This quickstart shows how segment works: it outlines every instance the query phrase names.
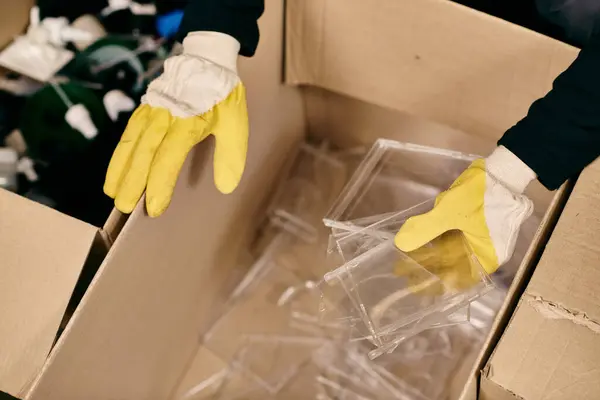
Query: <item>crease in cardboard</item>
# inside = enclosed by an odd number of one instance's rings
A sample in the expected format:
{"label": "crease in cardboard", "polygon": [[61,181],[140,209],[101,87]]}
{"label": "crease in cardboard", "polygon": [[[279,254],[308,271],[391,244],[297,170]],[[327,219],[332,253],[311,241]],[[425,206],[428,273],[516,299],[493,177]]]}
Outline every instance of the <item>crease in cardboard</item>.
{"label": "crease in cardboard", "polygon": [[492,378],[493,376],[492,365],[490,364],[486,364],[482,370],[481,368],[481,375],[485,377]]}
{"label": "crease in cardboard", "polygon": [[501,385],[497,385],[499,386],[509,394],[515,398],[517,400],[524,400],[526,399],[520,396],[514,392],[506,388]]}
{"label": "crease in cardboard", "polygon": [[487,376],[482,377],[481,388],[482,386],[478,399],[485,400],[497,400],[510,398],[516,400],[525,400],[525,398],[510,390],[493,380]]}
{"label": "crease in cardboard", "polygon": [[584,312],[572,310],[559,303],[547,300],[541,296],[527,293],[525,293],[522,298],[537,312],[547,319],[561,319],[570,321],[578,325],[588,328],[595,333],[600,334],[600,322],[596,321],[591,318]]}

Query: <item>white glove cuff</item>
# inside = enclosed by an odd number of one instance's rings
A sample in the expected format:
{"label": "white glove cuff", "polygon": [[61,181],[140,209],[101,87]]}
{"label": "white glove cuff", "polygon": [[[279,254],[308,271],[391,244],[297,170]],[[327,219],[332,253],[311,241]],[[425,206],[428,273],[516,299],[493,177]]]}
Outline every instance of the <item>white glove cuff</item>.
{"label": "white glove cuff", "polygon": [[195,57],[202,58],[229,70],[237,74],[237,60],[240,49],[240,44],[235,38],[223,33],[203,31],[189,33],[183,41],[183,53]]}
{"label": "white glove cuff", "polygon": [[535,172],[509,150],[503,146],[498,146],[486,160],[486,171],[492,176],[515,194],[522,194],[530,182],[537,178]]}

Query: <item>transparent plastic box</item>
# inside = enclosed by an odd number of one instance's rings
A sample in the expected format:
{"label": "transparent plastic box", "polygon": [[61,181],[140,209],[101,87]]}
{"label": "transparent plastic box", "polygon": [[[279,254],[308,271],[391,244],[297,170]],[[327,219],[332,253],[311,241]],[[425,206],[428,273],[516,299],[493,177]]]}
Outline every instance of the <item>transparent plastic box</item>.
{"label": "transparent plastic box", "polygon": [[331,234],[329,244],[329,253],[336,251],[345,262],[352,260],[385,240],[393,239],[395,235],[400,228],[410,217],[422,214],[429,211],[433,208],[435,200],[431,199],[400,212],[392,213],[373,217],[373,223],[367,226],[354,231],[340,231],[336,234]]}
{"label": "transparent plastic box", "polygon": [[[377,140],[354,173],[340,195],[323,220],[325,225],[332,229],[327,250],[332,254],[339,254],[340,262],[346,262],[370,248],[369,241],[376,243],[378,239],[393,237],[406,218],[429,211],[433,206],[435,196],[449,187],[460,174],[479,156],[446,150],[383,139]],[[513,257],[491,276],[497,284],[508,287],[527,251],[540,223],[539,215],[534,214],[523,223]],[[353,232],[363,237],[363,241],[358,240],[359,236],[352,236]]]}
{"label": "transparent plastic box", "polygon": [[462,234],[456,231],[451,231],[441,236],[417,251],[409,254],[404,253],[397,249],[392,240],[385,240],[337,269],[326,274],[325,281],[330,285],[343,287],[350,301],[359,314],[370,339],[376,346],[389,348],[390,352],[399,343],[398,334],[401,333],[404,337],[412,331],[420,331],[444,322],[448,316],[453,314],[493,288],[493,284],[470,250]]}
{"label": "transparent plastic box", "polygon": [[[373,224],[354,231],[344,231],[338,230],[336,234],[330,234],[328,246],[328,253],[337,255],[342,262],[348,262],[383,241],[392,239],[401,227],[410,217],[423,214],[433,209],[435,199],[431,199],[406,210],[372,217]],[[506,287],[510,285],[515,274],[529,247],[540,221],[538,217],[533,215],[524,222],[521,228],[513,256],[491,276],[495,284]]]}
{"label": "transparent plastic box", "polygon": [[354,231],[373,224],[380,216],[408,209],[416,205],[433,198],[442,191],[448,188],[452,183],[478,156],[447,150],[384,139],[379,139],[374,144],[350,179],[340,195],[323,220],[326,225],[336,231]]}

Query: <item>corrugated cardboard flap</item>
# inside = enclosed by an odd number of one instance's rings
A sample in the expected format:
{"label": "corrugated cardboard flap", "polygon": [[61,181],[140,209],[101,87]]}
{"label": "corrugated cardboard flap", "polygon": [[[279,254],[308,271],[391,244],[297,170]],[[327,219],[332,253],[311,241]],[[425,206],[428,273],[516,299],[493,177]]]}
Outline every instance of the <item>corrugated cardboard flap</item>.
{"label": "corrugated cardboard flap", "polygon": [[[509,325],[486,367],[486,379],[527,400],[590,399],[600,398],[600,293],[600,270],[597,265],[600,254],[600,208],[597,203],[600,190],[600,162],[597,161],[585,170],[580,177],[532,278]],[[486,387],[482,384],[482,395],[486,395]]]}
{"label": "corrugated cardboard flap", "polygon": [[97,231],[94,227],[11,193],[0,190],[0,390],[16,394],[33,379],[43,364],[55,339],[60,323]]}
{"label": "corrugated cardboard flap", "polygon": [[553,79],[573,61],[578,51],[573,47],[446,0],[289,0],[287,14],[286,81],[291,84],[318,86],[379,105],[409,112],[473,134],[496,137],[525,115],[530,104],[549,90]]}

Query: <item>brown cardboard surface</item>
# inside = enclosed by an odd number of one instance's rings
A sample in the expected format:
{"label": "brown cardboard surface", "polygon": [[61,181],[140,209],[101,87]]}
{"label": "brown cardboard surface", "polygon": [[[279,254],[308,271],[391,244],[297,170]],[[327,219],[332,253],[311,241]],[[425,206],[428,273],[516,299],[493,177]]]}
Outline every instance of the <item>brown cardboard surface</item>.
{"label": "brown cardboard surface", "polygon": [[520,397],[506,390],[502,387],[490,380],[485,377],[483,377],[480,384],[481,388],[479,399],[482,400],[523,400]]}
{"label": "brown cardboard surface", "polygon": [[128,218],[128,215],[123,214],[119,211],[114,208],[104,225],[102,231],[108,243],[113,244],[119,234],[123,228]]}
{"label": "brown cardboard surface", "polygon": [[97,231],[94,227],[6,191],[0,190],[0,390],[16,394],[34,378],[43,364],[55,339],[60,323]]}
{"label": "brown cardboard surface", "polygon": [[379,105],[402,110],[476,135],[495,138],[524,116],[531,103],[549,90],[553,79],[571,63],[577,54],[576,49],[520,27],[445,0],[289,0],[286,64],[287,83],[318,86]]}
{"label": "brown cardboard surface", "polygon": [[[600,353],[598,333],[564,319],[548,319],[523,299],[492,358],[487,370],[486,379],[504,388],[505,391],[525,400],[596,399],[600,390]],[[487,394],[487,388],[482,385],[482,389],[489,399],[498,398]]]}
{"label": "brown cardboard surface", "polygon": [[[600,271],[597,267],[600,233],[600,209],[597,204],[600,185],[600,162],[596,161],[582,173],[564,210],[535,272],[511,321],[486,368],[486,379],[526,400],[589,399],[600,397],[600,321],[599,317],[600,301],[597,291],[600,280]],[[486,387],[482,385],[482,393],[486,392]]]}
{"label": "brown cardboard surface", "polygon": [[205,143],[197,147],[188,158],[179,179],[171,206],[164,215],[157,219],[146,217],[142,202],[128,220],[111,249],[76,313],[52,353],[42,373],[29,395],[30,399],[51,400],[166,399],[173,390],[198,347],[202,332],[219,312],[231,288],[226,285],[242,244],[249,239],[257,212],[273,179],[292,146],[305,133],[300,95],[294,89],[281,86],[281,74],[283,14],[282,1],[268,0],[265,15],[261,19],[262,41],[255,59],[241,62],[240,73],[247,86],[251,133],[247,168],[240,186],[233,195],[223,196],[214,188],[211,165],[212,143]]}
{"label": "brown cardboard surface", "polygon": [[0,49],[4,48],[16,34],[23,32],[27,25],[29,20],[29,9],[35,4],[35,0],[21,0],[17,1],[9,0],[0,0],[0,9],[4,17],[0,26]]}
{"label": "brown cardboard surface", "polygon": [[592,320],[600,322],[600,275],[598,259],[600,252],[600,203],[597,198],[600,191],[600,162],[595,162],[582,173],[576,187],[569,200],[569,204],[561,218],[561,223],[557,228],[553,245],[547,248],[542,261],[545,268],[539,268],[527,290],[531,295],[540,296],[574,311],[584,312]]}

